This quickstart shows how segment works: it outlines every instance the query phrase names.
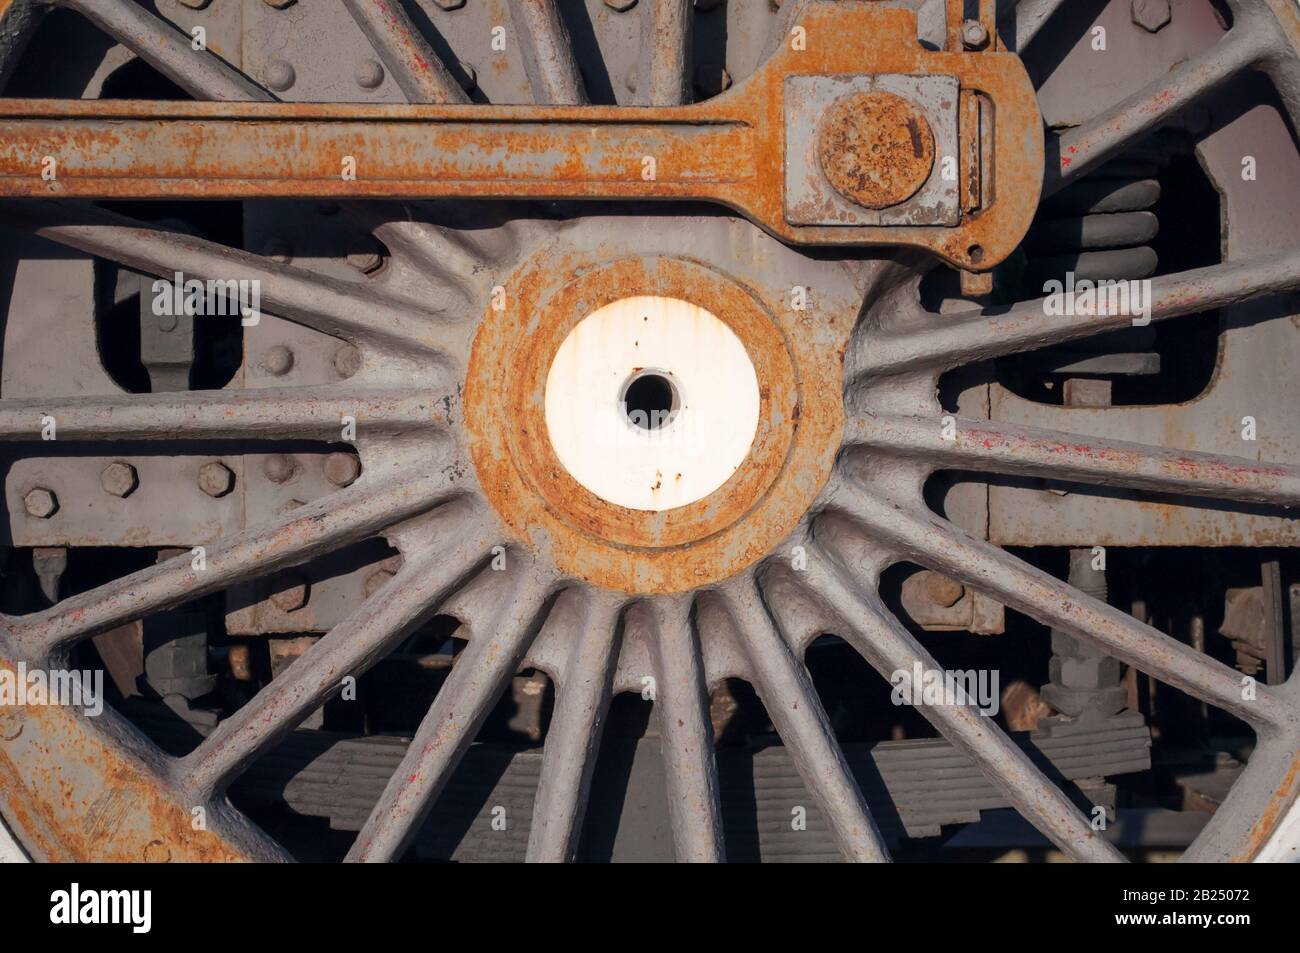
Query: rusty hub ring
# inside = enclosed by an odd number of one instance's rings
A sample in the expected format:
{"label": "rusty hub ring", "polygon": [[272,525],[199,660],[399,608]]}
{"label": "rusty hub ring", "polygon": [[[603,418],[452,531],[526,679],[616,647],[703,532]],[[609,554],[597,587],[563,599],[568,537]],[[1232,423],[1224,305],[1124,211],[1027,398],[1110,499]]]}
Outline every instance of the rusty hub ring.
{"label": "rusty hub ring", "polygon": [[[518,290],[504,311],[489,311],[473,343],[465,390],[466,425],[470,435],[470,452],[488,500],[521,540],[535,547],[544,541],[559,570],[577,578],[623,592],[654,593],[685,591],[729,577],[764,556],[797,525],[828,478],[840,441],[843,423],[840,360],[799,360],[789,329],[776,317],[783,310],[735,281],[695,261],[666,257],[628,257],[605,263],[570,262],[564,272],[572,277],[550,292],[556,263],[542,256],[526,264],[506,286]],[[588,313],[633,293],[679,298],[701,306],[722,320],[742,341],[759,377],[760,415],[757,435],[744,462],[721,488],[690,505],[660,512],[631,510],[600,499],[566,473],[551,445],[544,417],[544,387],[551,360],[567,335]]]}

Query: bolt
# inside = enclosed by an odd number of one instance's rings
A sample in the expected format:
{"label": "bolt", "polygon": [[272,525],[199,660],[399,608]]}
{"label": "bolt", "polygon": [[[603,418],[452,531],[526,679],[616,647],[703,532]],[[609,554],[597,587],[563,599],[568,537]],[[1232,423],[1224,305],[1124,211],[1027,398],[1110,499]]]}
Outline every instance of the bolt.
{"label": "bolt", "polygon": [[59,509],[58,498],[52,490],[42,487],[35,487],[24,496],[24,504],[26,512],[31,516],[40,519],[50,518]]}
{"label": "bolt", "polygon": [[293,248],[287,240],[281,237],[272,237],[263,244],[262,256],[282,264],[289,264],[293,258]]}
{"label": "bolt", "polygon": [[197,10],[201,10],[205,8],[210,4],[211,0],[180,0],[181,4],[189,8]]}
{"label": "bolt", "polygon": [[198,485],[201,490],[211,497],[218,498],[227,494],[233,489],[235,478],[233,471],[222,462],[208,462],[201,467],[198,474]]}
{"label": "bolt", "polygon": [[604,0],[605,4],[616,12],[624,12],[632,8],[636,4],[637,0]]}
{"label": "bolt", "polygon": [[697,67],[695,78],[695,84],[701,95],[708,97],[715,96],[728,89],[733,84],[729,73],[723,65],[714,63],[704,63]]}
{"label": "bolt", "polygon": [[274,376],[282,376],[286,374],[292,369],[295,360],[293,351],[285,345],[275,345],[266,351],[261,362],[261,367]]}
{"label": "bolt", "polygon": [[990,41],[989,32],[984,23],[978,20],[966,20],[962,27],[962,37],[964,46],[970,50],[980,50],[986,47]]}
{"label": "bolt", "polygon": [[309,596],[309,584],[305,578],[297,574],[290,573],[282,576],[275,583],[276,590],[270,595],[270,600],[274,606],[282,612],[289,613],[302,608],[307,603]]}
{"label": "bolt", "polygon": [[458,9],[464,6],[466,0],[435,0],[435,2],[441,9],[449,11]]}
{"label": "bolt", "polygon": [[367,577],[363,585],[363,593],[367,598],[373,595],[393,578],[395,573],[389,571],[381,570],[373,573]]}
{"label": "bolt", "polygon": [[278,484],[283,484],[292,478],[296,473],[298,468],[295,460],[290,456],[282,454],[273,454],[264,460],[264,473],[271,482]]}
{"label": "bolt", "polygon": [[384,263],[383,248],[373,238],[366,236],[363,243],[366,246],[345,256],[348,263],[363,274],[372,274],[380,269]]}
{"label": "bolt", "polygon": [[338,348],[333,357],[333,365],[337,373],[344,378],[349,378],[353,376],[361,369],[363,362],[362,355],[358,348],[350,344],[345,344]]}
{"label": "bolt", "polygon": [[360,474],[361,468],[359,459],[351,453],[335,452],[326,456],[323,466],[323,471],[326,478],[336,486],[345,487],[354,482]]}
{"label": "bolt", "polygon": [[292,5],[296,0],[263,0],[267,5],[277,9],[284,9]]}
{"label": "bolt", "polygon": [[269,62],[266,66],[263,75],[267,86],[276,91],[285,91],[292,87],[296,81],[296,72],[293,66],[287,61],[277,59]]}
{"label": "bolt", "polygon": [[1134,23],[1152,33],[1156,33],[1171,21],[1172,12],[1169,0],[1132,0],[1131,16]]}
{"label": "bolt", "polygon": [[936,605],[943,608],[949,608],[955,605],[965,594],[965,589],[963,585],[955,580],[938,573],[929,571],[924,584],[924,590],[927,596]]}
{"label": "bolt", "polygon": [[138,475],[136,469],[130,464],[119,460],[108,465],[101,473],[101,485],[105,491],[120,498],[124,498],[130,495],[138,486]]}
{"label": "bolt", "polygon": [[383,67],[379,62],[373,59],[366,59],[359,62],[354,69],[354,79],[358,86],[365,89],[374,89],[380,86],[384,80],[385,74]]}

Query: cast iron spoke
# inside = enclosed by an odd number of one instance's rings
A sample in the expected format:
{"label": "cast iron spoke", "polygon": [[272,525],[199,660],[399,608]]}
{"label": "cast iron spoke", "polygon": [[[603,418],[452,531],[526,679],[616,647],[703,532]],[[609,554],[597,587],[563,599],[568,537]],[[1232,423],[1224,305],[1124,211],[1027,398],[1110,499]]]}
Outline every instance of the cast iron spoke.
{"label": "cast iron spoke", "polygon": [[1053,15],[1064,5],[1065,0],[1019,0],[1015,7],[1015,24],[1016,52],[1022,52],[1027,48]]}
{"label": "cast iron spoke", "polygon": [[622,640],[618,618],[623,599],[604,592],[569,590],[562,595],[548,618],[546,628],[560,632],[570,647],[556,690],[556,705],[545,738],[542,767],[535,799],[526,858],[528,862],[571,862],[578,848],[592,777],[612,690],[613,681]]}
{"label": "cast iron spoke", "polygon": [[485,556],[491,543],[489,526],[481,511],[466,501],[455,501],[435,510],[423,531],[435,542],[430,548],[410,557],[380,593],[366,600],[230,717],[226,718],[196,749],[180,761],[176,773],[199,804],[224,791],[225,787],[254,761],[340,690],[343,677],[361,675],[419,626]]}
{"label": "cast iron spoke", "polygon": [[658,0],[645,10],[642,28],[650,42],[642,42],[640,56],[641,90],[636,101],[642,105],[661,106],[683,105],[691,101],[691,43],[693,24],[693,9],[691,0]]}
{"label": "cast iron spoke", "polygon": [[469,103],[469,97],[417,28],[399,0],[344,0],[344,5],[367,38],[409,103]]}
{"label": "cast iron spoke", "polygon": [[586,105],[588,100],[582,77],[574,56],[568,31],[560,14],[557,0],[510,0],[510,14],[520,36],[526,72],[537,103],[555,105]]}
{"label": "cast iron spoke", "polygon": [[[1018,811],[1057,846],[1075,860],[1097,862],[1123,862],[1123,856],[1091,827],[1086,817],[1054,783],[1046,776],[991,718],[983,715],[974,705],[959,699],[959,704],[917,704],[915,709],[958,749],[965,753]],[[845,629],[840,634],[884,677],[891,680],[898,671],[911,677],[917,666],[942,680],[944,670],[892,615],[872,590],[858,591],[846,584],[839,571],[824,558],[811,559],[804,577],[808,586],[840,614]]]}
{"label": "cast iron spoke", "polygon": [[401,762],[346,857],[352,862],[380,862],[400,860],[467,748],[521,663],[535,633],[535,623],[551,588],[551,578],[537,575],[536,567],[517,555],[518,568],[488,575],[501,577],[485,584],[494,594],[487,604],[495,608],[481,620],[466,619],[472,634],[421,723]]}
{"label": "cast iron spoke", "polygon": [[1300,504],[1300,466],[1215,454],[1174,450],[1143,444],[990,421],[953,417],[951,439],[947,439],[941,420],[901,415],[860,414],[846,423],[845,444],[888,451],[899,456],[924,460],[945,467],[1119,487],[1150,492],[1202,496],[1216,499],[1293,506]]}
{"label": "cast iron spoke", "polygon": [[[731,618],[739,644],[750,662],[755,688],[787,751],[823,814],[845,859],[854,862],[888,862],[888,851],[848,765],[808,673],[776,626],[752,573],[745,573],[725,586],[721,593],[725,611]],[[780,609],[775,607],[771,611],[780,619]]]}
{"label": "cast iron spoke", "polygon": [[[1016,304],[1001,312],[976,312],[951,316],[927,314],[914,327],[866,328],[853,343],[852,368],[865,382],[879,376],[923,369],[942,370],[1133,326],[1133,313],[1104,313],[1068,316],[1057,311],[1058,299],[1042,298]],[[1151,279],[1150,317],[1153,322],[1198,313],[1300,288],[1300,252],[1292,252],[1240,262],[1232,262]]]}
{"label": "cast iron spoke", "polygon": [[665,768],[668,802],[676,855],[678,862],[721,862],[725,856],[713,731],[709,711],[709,700],[700,645],[691,623],[692,596],[663,596],[631,610],[638,629],[649,639],[654,676],[654,704]]}

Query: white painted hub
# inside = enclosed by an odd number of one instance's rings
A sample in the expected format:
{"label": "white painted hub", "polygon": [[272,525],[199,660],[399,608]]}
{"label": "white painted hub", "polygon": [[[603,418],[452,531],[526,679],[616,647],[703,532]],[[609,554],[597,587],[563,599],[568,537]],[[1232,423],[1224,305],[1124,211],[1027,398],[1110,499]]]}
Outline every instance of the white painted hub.
{"label": "white painted hub", "polygon": [[[743,462],[756,435],[760,408],[758,378],[743,344],[731,329],[707,310],[679,299],[639,295],[612,302],[579,321],[558,349],[547,377],[544,409],[550,438],[560,462],[576,481],[607,502],[635,510],[662,511],[692,504],[720,488]],[[666,412],[658,416],[645,413],[658,407]]]}

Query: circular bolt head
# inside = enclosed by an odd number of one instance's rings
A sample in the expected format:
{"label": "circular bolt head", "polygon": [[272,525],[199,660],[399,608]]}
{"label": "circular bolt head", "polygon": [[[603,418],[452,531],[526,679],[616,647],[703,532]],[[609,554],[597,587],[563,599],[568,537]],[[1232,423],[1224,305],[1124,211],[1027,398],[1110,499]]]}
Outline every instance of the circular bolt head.
{"label": "circular bolt head", "polygon": [[359,477],[361,470],[360,461],[354,454],[342,452],[336,452],[328,455],[324,460],[323,471],[327,479],[336,486],[345,487],[351,484]]}
{"label": "circular bolt head", "polygon": [[309,584],[305,578],[296,574],[286,574],[275,581],[275,590],[270,596],[270,600],[275,607],[281,611],[287,613],[295,611],[306,605],[309,597]]}
{"label": "circular bolt head", "polygon": [[201,490],[211,497],[218,498],[226,495],[234,488],[235,476],[232,470],[224,464],[219,462],[210,462],[205,464],[200,468],[198,476],[198,485]]}
{"label": "circular bolt head", "polygon": [[122,498],[129,496],[138,486],[138,475],[136,469],[130,464],[119,460],[108,465],[101,473],[101,485],[105,491],[112,495]]}
{"label": "circular bolt head", "polygon": [[355,375],[361,368],[363,363],[361,352],[354,345],[346,344],[336,350],[333,359],[333,365],[338,374],[344,378],[349,378]]}
{"label": "circular bolt head", "polygon": [[286,61],[277,59],[271,61],[267,64],[263,75],[267,86],[276,91],[285,91],[292,87],[296,81],[296,72],[293,66]]}
{"label": "circular bolt head", "polygon": [[261,365],[267,372],[275,376],[282,376],[291,370],[295,360],[293,352],[285,345],[275,345],[267,350],[262,358]]}
{"label": "circular bolt head", "polygon": [[57,497],[53,491],[43,487],[36,487],[29,491],[24,498],[25,510],[30,516],[41,519],[46,519],[52,516],[59,508]]}
{"label": "circular bolt head", "polygon": [[1152,33],[1156,33],[1171,21],[1172,12],[1169,0],[1132,0],[1132,19],[1134,23]]}
{"label": "circular bolt head", "polygon": [[436,3],[441,9],[450,11],[458,9],[464,6],[466,0],[435,0]]}
{"label": "circular bolt head", "polygon": [[284,454],[275,454],[266,458],[264,462],[264,472],[268,480],[277,484],[285,483],[297,473],[297,465],[293,458]]}
{"label": "circular bolt head", "polygon": [[623,12],[628,10],[635,6],[637,0],[604,0],[605,5],[617,12]]}
{"label": "circular bolt head", "polygon": [[980,50],[987,46],[990,38],[988,30],[982,22],[977,20],[966,20],[963,25],[962,30],[963,43],[966,48],[972,50]]}
{"label": "circular bolt head", "polygon": [[893,93],[874,91],[847,95],[833,103],[826,111],[820,124],[818,150],[821,168],[830,185],[847,199],[865,208],[880,209],[900,204],[913,196],[930,177],[935,157],[934,137],[927,119],[906,99]]}
{"label": "circular bolt head", "polygon": [[354,69],[354,79],[358,86],[365,89],[376,89],[382,84],[385,74],[383,67],[379,62],[373,59],[366,59],[359,62]]}

